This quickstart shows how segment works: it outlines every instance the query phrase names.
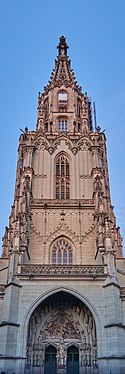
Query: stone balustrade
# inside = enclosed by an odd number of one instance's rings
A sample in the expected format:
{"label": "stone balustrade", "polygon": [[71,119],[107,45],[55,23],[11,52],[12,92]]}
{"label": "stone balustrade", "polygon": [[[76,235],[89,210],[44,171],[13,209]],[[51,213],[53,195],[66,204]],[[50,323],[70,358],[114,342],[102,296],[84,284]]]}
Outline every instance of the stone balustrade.
{"label": "stone balustrade", "polygon": [[22,275],[35,275],[50,276],[54,275],[55,276],[60,276],[58,275],[65,276],[84,276],[91,276],[93,277],[105,275],[104,272],[104,266],[100,265],[38,265],[33,264],[31,265],[27,264],[25,265],[21,265],[19,268],[19,273]]}

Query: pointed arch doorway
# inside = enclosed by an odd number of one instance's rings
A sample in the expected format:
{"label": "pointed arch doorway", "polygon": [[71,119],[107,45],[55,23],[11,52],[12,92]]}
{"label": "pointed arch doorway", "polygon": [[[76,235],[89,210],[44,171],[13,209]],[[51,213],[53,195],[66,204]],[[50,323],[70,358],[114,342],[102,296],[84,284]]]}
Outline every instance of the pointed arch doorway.
{"label": "pointed arch doorway", "polygon": [[45,350],[45,363],[44,374],[57,374],[57,351],[55,347],[51,345],[49,345]]}
{"label": "pointed arch doorway", "polygon": [[34,311],[30,318],[27,345],[26,374],[84,374],[98,374],[97,347],[96,327],[94,318],[91,312],[85,304],[75,296],[65,291],[60,291],[51,295],[42,302]]}
{"label": "pointed arch doorway", "polygon": [[79,374],[79,352],[78,348],[74,346],[70,346],[67,350],[67,374]]}

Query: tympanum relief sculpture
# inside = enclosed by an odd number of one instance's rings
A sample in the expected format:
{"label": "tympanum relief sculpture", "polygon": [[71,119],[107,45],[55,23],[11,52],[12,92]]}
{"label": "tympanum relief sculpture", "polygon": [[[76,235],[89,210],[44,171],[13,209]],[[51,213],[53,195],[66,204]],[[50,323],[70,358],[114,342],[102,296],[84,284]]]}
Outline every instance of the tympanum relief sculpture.
{"label": "tympanum relief sculpture", "polygon": [[67,359],[67,350],[70,345],[73,345],[77,347],[79,352],[79,363],[80,373],[85,373],[84,368],[90,368],[88,373],[97,373],[98,368],[97,363],[97,351],[96,328],[94,319],[88,308],[79,300],[72,295],[67,294],[63,292],[53,295],[37,307],[30,319],[27,347],[27,369],[33,367],[37,367],[41,368],[40,373],[44,373],[45,356],[46,348],[50,345],[55,347],[57,352],[56,356],[58,373],[60,369],[64,369],[64,373],[66,373]]}

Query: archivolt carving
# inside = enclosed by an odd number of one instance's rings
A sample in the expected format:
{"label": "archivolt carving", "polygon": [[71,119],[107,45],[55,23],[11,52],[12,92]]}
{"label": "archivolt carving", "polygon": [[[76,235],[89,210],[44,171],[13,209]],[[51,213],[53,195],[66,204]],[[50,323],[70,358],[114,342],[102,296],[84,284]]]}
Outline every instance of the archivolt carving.
{"label": "archivolt carving", "polygon": [[79,366],[84,367],[97,367],[97,349],[96,330],[94,318],[89,310],[82,302],[72,295],[62,292],[59,293],[51,296],[40,304],[34,312],[30,319],[29,326],[29,330],[27,346],[27,367],[40,366],[40,367],[44,366],[45,350],[48,345],[53,345],[57,350],[57,360],[58,366],[60,362],[67,364],[67,351],[69,344],[73,344],[79,348]]}

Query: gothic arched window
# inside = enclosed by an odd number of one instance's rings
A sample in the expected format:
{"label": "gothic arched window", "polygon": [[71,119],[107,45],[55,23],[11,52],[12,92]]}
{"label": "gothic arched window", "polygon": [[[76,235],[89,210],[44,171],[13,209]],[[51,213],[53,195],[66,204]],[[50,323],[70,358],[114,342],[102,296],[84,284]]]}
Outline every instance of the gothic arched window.
{"label": "gothic arched window", "polygon": [[61,132],[67,132],[68,128],[68,123],[67,118],[63,117],[59,117],[58,120],[58,131]]}
{"label": "gothic arched window", "polygon": [[63,154],[60,154],[56,160],[56,199],[69,199],[70,197],[70,167],[68,158]]}
{"label": "gothic arched window", "polygon": [[73,250],[71,244],[67,239],[68,238],[59,238],[54,244],[52,248],[51,255],[51,262],[52,264],[61,265],[72,265],[73,261]]}

